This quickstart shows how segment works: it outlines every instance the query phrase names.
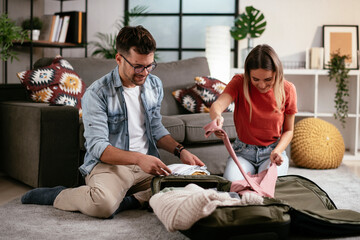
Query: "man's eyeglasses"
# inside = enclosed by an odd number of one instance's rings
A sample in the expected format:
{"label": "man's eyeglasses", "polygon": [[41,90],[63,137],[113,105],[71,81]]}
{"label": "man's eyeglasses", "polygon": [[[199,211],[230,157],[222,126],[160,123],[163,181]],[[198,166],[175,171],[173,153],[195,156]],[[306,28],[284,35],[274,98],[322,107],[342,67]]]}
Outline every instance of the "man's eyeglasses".
{"label": "man's eyeglasses", "polygon": [[130,66],[134,68],[134,72],[136,73],[140,73],[144,71],[145,68],[149,73],[156,68],[157,64],[155,61],[149,65],[147,66],[140,65],[136,66],[133,66],[124,56],[120,54],[120,56],[124,58],[124,59]]}

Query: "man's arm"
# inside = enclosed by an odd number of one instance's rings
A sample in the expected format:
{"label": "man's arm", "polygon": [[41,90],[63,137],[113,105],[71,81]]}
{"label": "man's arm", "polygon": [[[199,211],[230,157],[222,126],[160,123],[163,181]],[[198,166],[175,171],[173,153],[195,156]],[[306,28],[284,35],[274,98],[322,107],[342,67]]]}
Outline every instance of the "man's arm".
{"label": "man's arm", "polygon": [[[158,140],[157,145],[158,147],[163,149],[171,153],[175,153],[174,152],[179,143],[172,138],[171,135],[166,135],[164,136]],[[204,166],[205,164],[196,156],[184,148],[184,149],[181,150],[180,155],[180,159],[184,164],[195,165]]]}
{"label": "man's arm", "polygon": [[110,145],[104,150],[101,156],[100,160],[105,163],[115,165],[137,165],[145,172],[155,175],[168,175],[171,171],[161,160],[156,157],[149,155],[144,154],[137,152],[127,151],[119,149]]}

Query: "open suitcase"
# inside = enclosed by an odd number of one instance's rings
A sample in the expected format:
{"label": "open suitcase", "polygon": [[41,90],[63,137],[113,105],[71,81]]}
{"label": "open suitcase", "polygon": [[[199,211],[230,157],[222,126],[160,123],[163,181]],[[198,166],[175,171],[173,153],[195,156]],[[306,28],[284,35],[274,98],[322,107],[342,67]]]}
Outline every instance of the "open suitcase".
{"label": "open suitcase", "polygon": [[[288,239],[291,233],[295,233],[315,237],[340,237],[360,235],[360,213],[352,210],[338,209],[329,197],[326,192],[309,179],[300,176],[292,175],[279,177],[276,183],[275,194],[274,198],[265,197],[263,205],[232,206],[228,207],[218,207],[208,216],[197,221],[190,229],[181,231],[183,234],[192,239]],[[214,188],[218,190],[227,192],[230,190],[231,182],[221,177],[213,175],[185,176],[169,176],[155,177],[152,182],[152,190],[154,195],[163,189],[169,187],[183,187],[190,183],[194,183],[205,189]]]}

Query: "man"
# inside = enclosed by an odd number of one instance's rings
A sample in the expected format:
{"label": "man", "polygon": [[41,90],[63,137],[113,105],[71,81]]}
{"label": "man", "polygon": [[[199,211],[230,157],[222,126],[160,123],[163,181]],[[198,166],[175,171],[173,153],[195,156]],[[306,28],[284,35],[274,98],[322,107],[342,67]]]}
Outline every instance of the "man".
{"label": "man", "polygon": [[154,175],[168,175],[171,171],[159,158],[157,146],[177,155],[183,163],[193,165],[205,165],[200,160],[172,138],[161,122],[160,108],[163,95],[162,83],[158,77],[149,74],[156,66],[154,59],[154,53],[156,49],[156,43],[151,34],[142,26],[122,28],[117,36],[116,45],[117,50],[116,61],[118,65],[115,69],[89,86],[82,99],[83,121],[85,130],[84,134],[86,141],[85,146],[87,150],[83,165],[79,168],[85,179],[86,185],[75,188],[65,188],[61,186],[53,188],[38,188],[30,191],[22,197],[23,204],[35,204],[52,205],[59,209],[70,211],[78,211],[91,216],[102,218],[108,218],[121,211],[128,209],[140,208],[151,196],[150,182]]}

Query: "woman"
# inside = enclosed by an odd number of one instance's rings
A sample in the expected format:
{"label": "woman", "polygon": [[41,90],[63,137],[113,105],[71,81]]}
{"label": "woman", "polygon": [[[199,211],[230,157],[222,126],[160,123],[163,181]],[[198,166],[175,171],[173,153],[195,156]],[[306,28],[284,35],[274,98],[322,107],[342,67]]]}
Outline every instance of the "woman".
{"label": "woman", "polygon": [[[245,172],[249,172],[253,174],[259,173],[269,167],[271,162],[276,164],[279,176],[287,174],[289,164],[289,160],[285,151],[293,136],[295,114],[297,111],[296,101],[297,102],[296,90],[294,85],[284,79],[282,65],[275,51],[269,45],[258,45],[250,52],[245,61],[245,65],[244,74],[235,75],[218,99],[212,105],[210,111],[210,116],[212,120],[216,119],[217,126],[222,127],[224,119],[221,114],[229,105],[233,101],[235,104],[234,119],[237,135],[233,147],[240,162]],[[232,181],[244,179],[235,162],[229,157],[224,174],[224,177]],[[216,135],[220,138],[222,134],[219,131]]]}

